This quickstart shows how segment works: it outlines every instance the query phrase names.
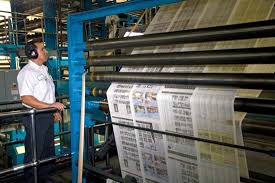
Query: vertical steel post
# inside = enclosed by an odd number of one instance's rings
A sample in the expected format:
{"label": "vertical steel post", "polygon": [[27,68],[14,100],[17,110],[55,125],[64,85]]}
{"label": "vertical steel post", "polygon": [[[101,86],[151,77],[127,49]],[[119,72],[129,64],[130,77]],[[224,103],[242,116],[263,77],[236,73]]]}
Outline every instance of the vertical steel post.
{"label": "vertical steel post", "polygon": [[19,44],[18,41],[18,21],[17,12],[15,15],[15,27],[16,35],[16,39],[15,44],[18,45]]}
{"label": "vertical steel post", "polygon": [[14,69],[15,71],[16,67],[16,56],[15,49],[11,49],[13,50],[10,50],[10,55],[9,53],[10,59],[10,69]]}
{"label": "vertical steel post", "polygon": [[91,163],[94,168],[95,165],[95,155],[94,140],[94,127],[91,127]]}
{"label": "vertical steel post", "polygon": [[87,158],[88,162],[91,162],[91,152],[90,154],[91,151],[89,147],[90,147],[91,143],[90,138],[91,140],[90,135],[90,128],[86,127],[85,130],[85,134],[84,132],[85,136],[86,147],[85,151],[86,149]]}
{"label": "vertical steel post", "polygon": [[34,171],[34,182],[36,183],[38,182],[37,165],[36,167],[37,163],[37,155],[36,138],[36,130],[35,126],[36,128],[35,121],[35,109],[34,109],[30,111],[31,115],[30,114],[31,118],[31,129],[32,133],[31,137],[32,149],[33,149],[32,154],[32,161],[34,164],[33,173]]}
{"label": "vertical steel post", "polygon": [[[105,125],[105,130],[104,139],[105,143],[108,143],[109,131],[109,126],[107,125]],[[110,164],[109,156],[109,152],[107,152],[106,155],[106,166],[109,166]],[[107,123],[109,121],[108,118],[108,117],[106,113],[105,120]]]}

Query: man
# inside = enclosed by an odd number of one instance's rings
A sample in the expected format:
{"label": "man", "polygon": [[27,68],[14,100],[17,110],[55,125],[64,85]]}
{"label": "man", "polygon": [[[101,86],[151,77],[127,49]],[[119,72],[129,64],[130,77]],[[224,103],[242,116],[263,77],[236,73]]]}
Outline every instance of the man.
{"label": "man", "polygon": [[[47,67],[42,64],[47,61],[48,57],[48,53],[45,49],[42,41],[38,39],[34,39],[28,42],[25,47],[25,55],[29,58],[29,62],[19,73],[17,77],[18,87],[21,98],[23,105],[27,108],[33,108],[37,109],[48,108],[55,108],[62,111],[64,109],[64,105],[58,102],[55,102],[55,89],[53,81],[51,76],[49,75]],[[53,126],[55,121],[61,120],[60,112],[53,113],[45,113],[35,114],[36,136],[37,155],[37,159],[40,160],[48,158],[54,156],[54,130]],[[31,128],[31,116],[27,116],[23,118],[23,122],[25,126],[26,131],[25,144],[25,153],[24,162],[28,163],[32,161]],[[38,178],[39,182],[46,182],[46,178],[51,168],[49,165],[41,165],[38,170]],[[34,182],[34,179],[32,169],[26,169],[25,174],[26,182]]]}

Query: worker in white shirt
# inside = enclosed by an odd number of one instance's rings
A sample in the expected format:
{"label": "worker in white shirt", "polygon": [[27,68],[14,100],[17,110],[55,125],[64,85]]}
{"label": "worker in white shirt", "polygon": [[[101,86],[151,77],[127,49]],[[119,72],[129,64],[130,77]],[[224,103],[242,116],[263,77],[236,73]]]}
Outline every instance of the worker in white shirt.
{"label": "worker in white shirt", "polygon": [[[38,39],[34,39],[28,42],[25,47],[25,53],[29,60],[28,64],[20,71],[17,77],[19,92],[23,105],[27,108],[33,108],[37,109],[48,108],[55,108],[60,111],[64,110],[64,106],[62,103],[56,102],[55,95],[55,89],[53,81],[51,77],[48,72],[48,68],[42,64],[47,61],[48,57],[48,53],[45,49],[42,41]],[[61,116],[59,112],[53,113],[41,113],[35,114],[36,136],[37,158],[39,160],[45,159],[54,156],[54,121],[58,121],[61,120]],[[25,153],[24,162],[28,163],[32,161],[31,128],[31,116],[27,116],[23,118],[23,122],[25,126],[26,133],[25,142]],[[46,165],[43,167],[42,165],[38,170],[38,177],[39,182],[47,182],[46,180],[49,172],[51,169],[51,165]],[[25,169],[25,174],[26,182],[34,182],[34,179],[32,169]]]}

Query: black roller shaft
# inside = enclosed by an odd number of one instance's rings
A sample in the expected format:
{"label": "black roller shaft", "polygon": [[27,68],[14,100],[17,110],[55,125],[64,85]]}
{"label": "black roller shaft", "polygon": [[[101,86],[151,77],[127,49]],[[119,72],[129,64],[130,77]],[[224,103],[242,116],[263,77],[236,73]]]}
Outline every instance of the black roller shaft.
{"label": "black roller shaft", "polygon": [[[236,97],[234,103],[234,109],[235,111],[251,113],[266,114],[270,115],[274,115],[275,107],[275,100],[273,99],[252,98],[250,98]],[[101,103],[101,107],[107,109],[109,108],[107,102],[103,103]]]}
{"label": "black roller shaft", "polygon": [[234,110],[236,111],[252,113],[266,114],[275,115],[275,100],[273,99],[262,99],[254,98],[256,99],[250,98],[236,98],[234,104]]}
{"label": "black roller shaft", "polygon": [[228,74],[206,73],[130,73],[124,72],[116,73],[107,73],[103,73],[91,74],[90,78],[92,81],[113,82],[119,82],[142,83],[147,83],[170,84],[174,84],[197,85],[204,85],[223,86],[238,87],[242,88],[257,89],[275,89],[275,74]]}
{"label": "black roller shaft", "polygon": [[103,88],[97,88],[93,87],[95,88],[91,88],[90,93],[91,96],[98,97],[106,97],[106,95],[107,89]]}
{"label": "black roller shaft", "polygon": [[89,60],[89,65],[94,66],[123,66],[154,65],[187,65],[214,64],[275,64],[275,47],[268,47],[266,48],[255,48],[243,49],[221,50],[202,51],[184,52],[165,53],[147,54],[128,55],[118,56],[114,56],[92,57]]}
{"label": "black roller shaft", "polygon": [[165,33],[152,34],[141,36],[120,38],[114,39],[109,39],[90,41],[87,42],[87,49],[97,50],[112,49],[120,48],[139,47],[159,45],[169,45],[174,44],[193,43],[201,42],[220,41],[233,40],[242,39],[259,38],[270,37],[274,37],[275,27],[275,20],[269,20],[265,21],[261,21],[250,23],[220,26],[214,27],[197,29],[180,31]]}

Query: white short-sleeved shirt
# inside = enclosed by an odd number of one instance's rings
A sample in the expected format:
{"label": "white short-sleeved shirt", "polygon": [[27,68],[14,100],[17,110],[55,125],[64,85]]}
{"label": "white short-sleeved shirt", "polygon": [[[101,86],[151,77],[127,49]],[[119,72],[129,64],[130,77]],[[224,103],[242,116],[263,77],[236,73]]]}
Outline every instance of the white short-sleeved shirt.
{"label": "white short-sleeved shirt", "polygon": [[[56,101],[55,96],[55,88],[52,77],[50,76],[48,72],[48,68],[46,66],[42,65],[41,66],[36,64],[30,60],[29,59],[29,63],[25,66],[23,68],[19,73],[17,77],[18,87],[20,96],[27,96],[27,95],[35,97],[37,100],[50,104],[54,103]],[[22,104],[27,107],[32,108],[31,107],[25,104]]]}

